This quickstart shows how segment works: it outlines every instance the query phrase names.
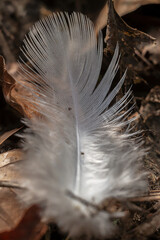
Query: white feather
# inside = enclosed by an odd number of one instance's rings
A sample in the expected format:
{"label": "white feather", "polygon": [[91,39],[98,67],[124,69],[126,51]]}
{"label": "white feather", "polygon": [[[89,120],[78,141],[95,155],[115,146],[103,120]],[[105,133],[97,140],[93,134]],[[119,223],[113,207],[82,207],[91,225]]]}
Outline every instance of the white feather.
{"label": "white feather", "polygon": [[[141,174],[137,173],[140,160],[144,151],[139,149],[139,144],[133,140],[129,128],[122,134],[122,129],[134,119],[127,121],[123,120],[129,111],[119,114],[127,105],[131,94],[130,90],[117,102],[113,106],[109,107],[123,83],[126,73],[111,92],[110,88],[118,69],[119,51],[117,46],[112,60],[105,74],[97,86],[101,68],[103,52],[103,43],[101,32],[97,40],[92,22],[82,14],[76,13],[70,15],[66,13],[58,13],[50,16],[36,23],[24,41],[23,53],[33,67],[28,66],[28,70],[22,66],[24,81],[28,81],[34,86],[29,89],[35,98],[27,100],[42,114],[42,118],[37,117],[26,121],[29,128],[23,136],[25,140],[23,146],[26,153],[26,159],[22,164],[21,169],[23,177],[23,186],[27,187],[27,192],[23,196],[24,200],[30,204],[39,203],[43,210],[42,216],[47,220],[54,219],[64,231],[69,231],[72,236],[82,235],[102,237],[109,235],[113,232],[112,215],[108,212],[100,210],[97,206],[106,199],[112,197],[120,200],[135,196],[144,191],[145,185]],[[113,216],[120,217],[123,213],[118,212]]]}

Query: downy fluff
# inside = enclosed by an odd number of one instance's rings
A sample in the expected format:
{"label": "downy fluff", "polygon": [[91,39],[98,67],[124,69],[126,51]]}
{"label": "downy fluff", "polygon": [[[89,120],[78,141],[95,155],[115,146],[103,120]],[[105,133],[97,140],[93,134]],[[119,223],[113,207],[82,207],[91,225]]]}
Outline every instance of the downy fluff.
{"label": "downy fluff", "polygon": [[20,168],[23,178],[22,185],[27,189],[23,196],[23,200],[30,204],[37,204],[41,205],[43,219],[48,221],[53,220],[65,231],[69,232],[72,237],[82,235],[100,237],[107,237],[114,231],[113,217],[121,217],[123,212],[110,213],[100,209],[100,205],[105,199],[114,198],[121,200],[136,196],[144,191],[145,184],[141,176],[138,172],[138,163],[144,152],[139,149],[139,145],[132,137],[129,126],[133,119],[125,120],[130,110],[121,113],[126,107],[131,96],[130,90],[116,103],[111,105],[124,81],[126,72],[117,85],[110,91],[111,84],[118,70],[119,51],[117,45],[113,58],[105,74],[98,84],[102,61],[103,51],[103,41],[101,32],[96,38],[93,23],[85,16],[78,13],[69,14],[65,13],[57,13],[37,22],[25,38],[22,51],[29,64],[28,66],[21,65],[23,80],[29,82],[29,85],[23,84],[33,95],[33,99],[27,99],[34,112],[38,111],[39,115],[25,121],[28,127],[23,136],[23,142],[26,158],[22,163]]}

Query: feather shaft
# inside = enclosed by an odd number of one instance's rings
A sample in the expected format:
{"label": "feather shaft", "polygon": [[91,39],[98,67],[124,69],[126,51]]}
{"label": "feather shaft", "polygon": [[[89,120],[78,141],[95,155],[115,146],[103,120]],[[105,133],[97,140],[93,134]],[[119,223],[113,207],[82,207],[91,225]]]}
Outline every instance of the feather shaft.
{"label": "feather shaft", "polygon": [[[86,235],[90,237],[105,237],[110,235],[113,231],[112,217],[123,217],[123,211],[118,211],[113,214],[101,210],[100,206],[105,199],[112,198],[123,200],[143,192],[145,188],[145,182],[142,175],[138,175],[139,161],[145,153],[138,143],[132,137],[137,133],[131,133],[131,124],[135,119],[126,119],[133,107],[122,113],[129,103],[131,98],[130,90],[118,101],[110,106],[116,95],[122,86],[127,72],[125,72],[116,86],[110,91],[115,76],[119,68],[119,61],[120,57],[118,43],[117,45],[112,60],[100,82],[99,79],[103,54],[103,41],[101,32],[96,39],[93,23],[87,17],[79,13],[74,13],[70,15],[66,13],[56,13],[36,23],[24,40],[22,51],[24,56],[29,62],[29,66],[25,64],[22,58],[21,70],[23,79],[20,83],[28,90],[32,92],[33,98],[21,96],[31,104],[32,108],[41,114],[41,118],[36,116],[32,119],[24,119],[28,128],[23,136],[24,140],[23,146],[26,153],[26,159],[20,168],[23,176],[22,184],[27,190],[21,198],[29,204],[38,204],[43,207],[42,215],[46,220],[55,219],[60,227],[65,231],[69,231],[72,236]],[[29,86],[24,82],[30,82]]]}

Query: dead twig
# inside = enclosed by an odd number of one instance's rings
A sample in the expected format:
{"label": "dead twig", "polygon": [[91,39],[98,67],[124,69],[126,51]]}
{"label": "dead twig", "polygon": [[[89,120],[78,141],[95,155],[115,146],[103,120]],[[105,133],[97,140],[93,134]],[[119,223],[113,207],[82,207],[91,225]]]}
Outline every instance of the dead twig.
{"label": "dead twig", "polygon": [[160,200],[160,190],[152,190],[149,195],[145,196],[137,197],[130,199],[131,202],[141,202],[152,201],[156,201]]}

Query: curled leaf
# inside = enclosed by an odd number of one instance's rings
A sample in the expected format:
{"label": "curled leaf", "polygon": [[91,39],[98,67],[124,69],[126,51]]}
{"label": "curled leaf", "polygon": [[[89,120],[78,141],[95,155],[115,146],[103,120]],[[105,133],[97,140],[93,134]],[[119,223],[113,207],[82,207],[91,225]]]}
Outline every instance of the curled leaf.
{"label": "curled leaf", "polygon": [[13,129],[9,131],[6,132],[0,136],[0,145],[5,141],[11,136],[20,130],[22,127],[14,129]]}
{"label": "curled leaf", "polygon": [[33,115],[38,114],[35,108],[35,107],[31,106],[31,104],[27,99],[31,98],[35,98],[34,97],[29,89],[32,87],[29,81],[21,81],[22,76],[18,73],[19,67],[18,63],[12,63],[10,66],[10,70],[9,72],[6,70],[4,58],[0,55],[0,78],[2,86],[3,94],[6,101],[6,102],[19,112],[21,115],[30,118],[32,118]]}
{"label": "curled leaf", "polygon": [[[136,10],[138,8],[144,5],[149,4],[160,4],[160,0],[127,0],[129,1],[123,0],[114,0],[115,9],[120,16],[122,16]],[[107,25],[108,13],[108,1],[106,1],[106,3],[102,9],[101,10],[95,21],[95,26],[96,32],[97,32],[102,29]]]}

